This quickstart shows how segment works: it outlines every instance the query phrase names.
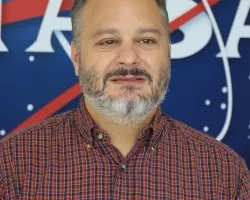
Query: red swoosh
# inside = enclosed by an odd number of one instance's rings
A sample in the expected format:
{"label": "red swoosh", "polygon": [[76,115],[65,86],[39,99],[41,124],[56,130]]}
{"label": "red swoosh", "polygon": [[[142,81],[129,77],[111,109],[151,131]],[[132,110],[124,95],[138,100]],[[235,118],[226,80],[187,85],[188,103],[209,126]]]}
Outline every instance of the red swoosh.
{"label": "red swoosh", "polygon": [[[83,93],[80,88],[79,83],[77,83],[66,91],[54,99],[29,118],[22,123],[16,128],[12,131],[14,132],[40,122],[48,117],[49,117],[66,105],[71,101]],[[4,6],[11,5],[18,5],[18,3],[14,4],[14,2],[19,2],[20,6],[24,7],[24,2],[28,2],[36,7],[38,4],[42,7],[39,7],[38,11],[29,12],[33,14],[24,14],[23,11],[19,11],[18,17],[16,17],[9,15],[10,18],[7,17],[5,22],[11,23],[12,22],[20,21],[20,19],[27,19],[40,16],[44,16],[43,15],[45,11],[48,0],[41,0],[37,1],[31,0],[21,0],[22,4],[21,5],[20,0],[15,1],[4,4]],[[205,11],[205,9],[202,3],[199,3],[193,8],[175,20],[170,23],[170,32],[172,33],[176,30],[181,26],[199,14]],[[64,1],[60,11],[70,10],[69,7],[69,1],[65,1]],[[221,0],[209,0],[210,7],[216,4]],[[25,8],[25,9],[27,13],[27,8]],[[5,8],[7,7],[2,7]]]}
{"label": "red swoosh", "polygon": [[[48,0],[13,0],[15,1],[8,2],[3,4],[2,7],[3,12],[2,13],[2,24],[7,24],[21,21],[35,18],[44,16],[48,3]],[[72,0],[64,0],[61,7],[60,11],[70,11],[72,7]]]}

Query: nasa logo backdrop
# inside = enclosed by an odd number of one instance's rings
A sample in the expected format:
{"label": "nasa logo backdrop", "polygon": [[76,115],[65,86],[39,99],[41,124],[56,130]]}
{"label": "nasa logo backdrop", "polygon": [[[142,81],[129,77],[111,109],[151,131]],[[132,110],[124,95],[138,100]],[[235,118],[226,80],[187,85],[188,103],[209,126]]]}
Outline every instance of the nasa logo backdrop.
{"label": "nasa logo backdrop", "polygon": [[[214,137],[231,147],[245,159],[250,169],[250,0],[167,0],[167,9],[169,13],[172,48],[172,77],[168,94],[165,101],[162,105],[163,111],[172,117]],[[0,112],[0,138],[52,116],[69,110],[77,108],[80,99],[81,91],[70,58],[71,27],[70,14],[72,0],[0,0]]]}

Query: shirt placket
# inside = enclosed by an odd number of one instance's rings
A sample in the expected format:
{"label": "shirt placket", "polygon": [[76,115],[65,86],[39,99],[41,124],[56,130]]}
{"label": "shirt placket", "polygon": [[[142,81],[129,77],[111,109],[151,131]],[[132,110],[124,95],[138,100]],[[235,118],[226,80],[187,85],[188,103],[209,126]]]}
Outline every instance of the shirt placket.
{"label": "shirt placket", "polygon": [[111,159],[119,166],[123,169],[125,164],[137,153],[146,145],[148,144],[149,140],[149,133],[147,132],[144,133],[144,137],[141,137],[137,139],[136,143],[127,156],[124,158],[121,153],[116,147],[111,144],[109,138],[106,133],[95,131],[94,136],[95,146],[101,151],[104,156],[106,156]]}

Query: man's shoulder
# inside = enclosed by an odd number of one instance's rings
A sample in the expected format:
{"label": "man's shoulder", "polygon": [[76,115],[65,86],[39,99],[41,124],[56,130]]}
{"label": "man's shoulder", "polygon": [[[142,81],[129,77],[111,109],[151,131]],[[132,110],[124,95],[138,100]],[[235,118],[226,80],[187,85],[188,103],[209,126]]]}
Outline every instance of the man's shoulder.
{"label": "man's shoulder", "polygon": [[163,117],[166,122],[171,133],[175,135],[173,136],[182,140],[182,144],[187,145],[189,149],[190,148],[191,148],[195,151],[199,151],[199,153],[202,157],[202,152],[207,155],[211,152],[211,156],[215,154],[224,158],[228,158],[235,162],[239,164],[243,164],[245,162],[243,158],[231,148],[222,142],[213,137],[212,136],[197,130],[186,124],[170,117],[164,113]]}
{"label": "man's shoulder", "polygon": [[49,141],[53,138],[52,137],[59,133],[60,128],[63,128],[63,126],[66,122],[69,126],[74,120],[74,116],[75,110],[71,110],[71,111],[66,112],[56,115],[45,120],[37,124],[35,124],[27,128],[14,132],[10,133],[2,139],[0,141],[0,147],[5,147],[3,146],[8,145],[22,141],[24,143],[23,144],[32,142],[33,141],[42,141],[44,142]]}

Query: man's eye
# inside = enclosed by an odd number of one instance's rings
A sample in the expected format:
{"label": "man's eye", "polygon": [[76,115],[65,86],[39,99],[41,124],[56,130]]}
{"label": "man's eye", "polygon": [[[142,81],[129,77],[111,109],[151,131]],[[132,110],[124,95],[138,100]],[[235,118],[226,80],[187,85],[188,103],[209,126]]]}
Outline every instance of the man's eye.
{"label": "man's eye", "polygon": [[143,44],[154,44],[156,42],[154,40],[150,39],[144,39],[140,40],[140,43]]}
{"label": "man's eye", "polygon": [[98,45],[102,45],[107,46],[112,45],[116,43],[116,41],[112,40],[108,40],[103,42],[102,42]]}

